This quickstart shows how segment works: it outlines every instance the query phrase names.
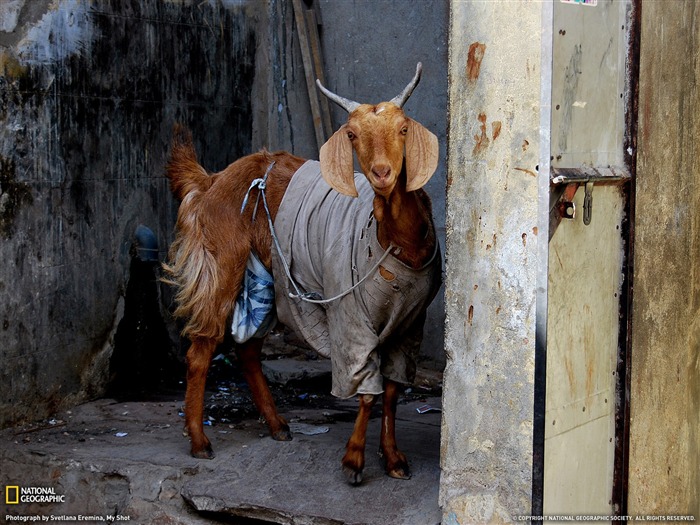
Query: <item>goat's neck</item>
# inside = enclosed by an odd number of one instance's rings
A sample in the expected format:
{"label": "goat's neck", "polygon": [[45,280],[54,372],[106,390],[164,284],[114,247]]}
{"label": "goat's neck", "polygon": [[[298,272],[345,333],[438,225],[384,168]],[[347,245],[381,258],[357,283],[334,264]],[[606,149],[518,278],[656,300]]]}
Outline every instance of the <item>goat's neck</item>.
{"label": "goat's neck", "polygon": [[374,207],[374,214],[378,224],[377,231],[378,241],[385,250],[391,245],[401,249],[396,257],[405,264],[413,268],[420,268],[430,261],[434,253],[436,240],[432,219],[432,212],[429,198],[423,190],[407,192],[405,188],[405,177],[403,173],[395,188],[388,198],[375,195],[373,203]]}

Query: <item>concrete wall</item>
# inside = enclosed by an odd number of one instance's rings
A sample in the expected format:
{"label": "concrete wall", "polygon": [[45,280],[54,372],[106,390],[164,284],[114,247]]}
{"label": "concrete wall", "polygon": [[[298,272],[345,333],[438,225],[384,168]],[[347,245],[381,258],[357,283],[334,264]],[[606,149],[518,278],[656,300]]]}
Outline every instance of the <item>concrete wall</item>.
{"label": "concrete wall", "polygon": [[632,362],[630,403],[631,410],[629,474],[629,514],[691,514],[700,519],[700,349],[700,148],[700,4],[694,1],[662,2],[642,2],[637,182],[636,197]]}
{"label": "concrete wall", "polygon": [[514,516],[531,514],[533,430],[535,327],[538,243],[547,241],[547,231],[538,232],[538,174],[540,131],[541,2],[469,2],[451,1],[449,73],[449,119],[446,309],[446,365],[443,398],[441,502],[445,525],[508,521]]}
{"label": "concrete wall", "polygon": [[174,121],[183,121],[192,128],[204,164],[216,170],[250,149],[252,133],[251,89],[254,84],[257,43],[254,12],[241,1],[191,3],[131,0],[113,2],[16,0],[0,4],[0,259],[0,273],[0,426],[25,418],[42,418],[56,409],[100,394],[105,388],[116,331],[124,311],[124,299],[134,231],[141,222],[155,231],[163,256],[170,238],[176,209],[162,172]]}

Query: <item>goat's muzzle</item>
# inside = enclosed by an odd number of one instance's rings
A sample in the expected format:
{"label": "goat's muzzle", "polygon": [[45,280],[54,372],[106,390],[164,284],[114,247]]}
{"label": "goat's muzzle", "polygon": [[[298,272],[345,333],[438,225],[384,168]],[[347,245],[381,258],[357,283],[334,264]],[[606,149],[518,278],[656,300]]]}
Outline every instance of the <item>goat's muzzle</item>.
{"label": "goat's muzzle", "polygon": [[371,175],[369,179],[371,185],[377,194],[387,197],[392,192],[396,182],[396,178],[394,176],[390,165],[386,164],[374,164],[371,169]]}

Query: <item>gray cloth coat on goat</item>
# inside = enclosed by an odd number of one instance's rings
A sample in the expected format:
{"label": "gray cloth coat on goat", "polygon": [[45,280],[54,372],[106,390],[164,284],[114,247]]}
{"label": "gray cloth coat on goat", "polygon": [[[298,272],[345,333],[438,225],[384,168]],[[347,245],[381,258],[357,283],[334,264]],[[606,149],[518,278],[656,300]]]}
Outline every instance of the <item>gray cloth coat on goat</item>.
{"label": "gray cloth coat on goat", "polygon": [[289,296],[295,291],[287,276],[276,249],[272,249],[277,313],[280,321],[291,328],[313,348],[332,362],[332,394],[344,399],[359,394],[379,394],[383,392],[383,376],[404,385],[412,382],[415,375],[415,364],[423,334],[425,309],[437,293],[441,278],[441,259],[438,247],[429,264],[418,270],[411,269],[389,254],[381,265],[396,277],[389,282],[375,268],[384,251],[377,240],[376,223],[372,213],[374,193],[363,175],[355,173],[355,183],[360,197],[354,198],[339,194],[324,181],[320,173],[320,162],[308,160],[294,175],[281,203],[274,225],[284,256],[289,264],[292,276],[302,291],[330,298],[346,291],[372,271],[371,276],[351,292],[328,304],[314,304]]}

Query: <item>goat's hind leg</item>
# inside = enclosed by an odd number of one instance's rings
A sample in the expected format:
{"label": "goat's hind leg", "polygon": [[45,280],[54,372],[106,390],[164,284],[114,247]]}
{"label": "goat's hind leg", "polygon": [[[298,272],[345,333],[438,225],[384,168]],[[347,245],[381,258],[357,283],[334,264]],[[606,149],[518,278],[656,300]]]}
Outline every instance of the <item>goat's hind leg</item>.
{"label": "goat's hind leg", "polygon": [[206,379],[212,356],[217,344],[214,339],[196,338],[192,342],[187,354],[187,382],[185,402],[185,410],[186,428],[191,441],[191,455],[200,459],[213,459],[214,453],[211,444],[204,432],[203,425],[203,409]]}
{"label": "goat's hind leg", "polygon": [[292,437],[288,424],[279,414],[275,402],[263,373],[260,358],[263,339],[254,338],[242,344],[236,345],[236,350],[240,365],[253,397],[254,403],[259,412],[267,422],[272,438],[279,441],[291,441]]}
{"label": "goat's hind leg", "polygon": [[395,436],[395,423],[397,403],[400,390],[399,385],[395,382],[388,379],[384,380],[383,408],[380,443],[380,452],[385,461],[385,469],[387,474],[391,477],[399,479],[410,479],[411,476],[407,459],[405,455],[398,449]]}

